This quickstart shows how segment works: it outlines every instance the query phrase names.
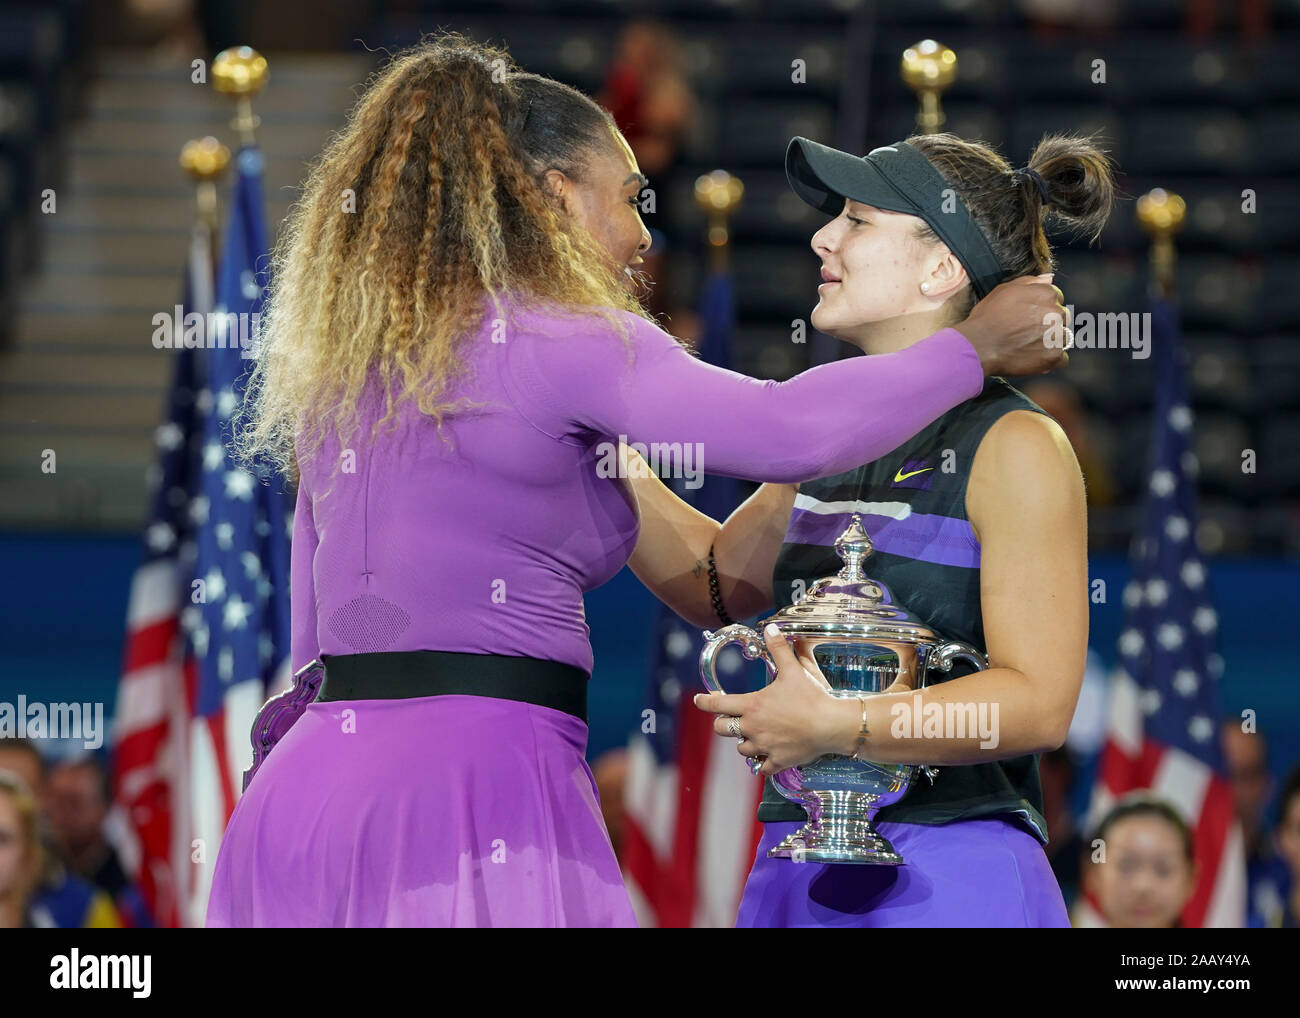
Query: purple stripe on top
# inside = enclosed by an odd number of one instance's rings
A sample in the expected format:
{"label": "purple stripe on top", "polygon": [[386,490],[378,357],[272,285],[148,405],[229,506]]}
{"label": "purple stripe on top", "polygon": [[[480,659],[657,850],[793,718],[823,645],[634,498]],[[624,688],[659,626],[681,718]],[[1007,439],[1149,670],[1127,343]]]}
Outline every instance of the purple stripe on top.
{"label": "purple stripe on top", "polygon": [[[980,565],[980,546],[968,521],[935,514],[911,513],[902,519],[876,513],[859,512],[862,523],[877,550],[891,554],[939,565],[978,569]],[[848,527],[852,514],[848,512],[826,513],[796,507],[792,514],[785,540],[789,543],[832,546],[837,537]]]}

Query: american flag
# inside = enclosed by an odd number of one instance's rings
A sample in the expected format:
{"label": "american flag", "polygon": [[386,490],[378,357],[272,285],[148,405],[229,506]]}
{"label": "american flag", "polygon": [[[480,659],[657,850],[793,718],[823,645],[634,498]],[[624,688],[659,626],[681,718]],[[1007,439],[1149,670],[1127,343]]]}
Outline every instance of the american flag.
{"label": "american flag", "polygon": [[[1124,593],[1126,620],[1119,641],[1119,664],[1111,683],[1108,728],[1090,810],[1090,828],[1125,792],[1147,789],[1177,807],[1192,829],[1200,879],[1181,919],[1186,927],[1243,927],[1246,890],[1243,844],[1219,742],[1221,657],[1215,652],[1217,617],[1207,594],[1207,574],[1196,547],[1196,459],[1191,447],[1192,423],[1175,309],[1164,299],[1153,301],[1151,319],[1157,378],[1150,471],[1140,527],[1132,548],[1132,577]],[[1078,925],[1105,925],[1094,901],[1081,898]]]}
{"label": "american flag", "polygon": [[[751,773],[731,741],[714,735],[711,716],[695,708],[690,697],[703,689],[698,672],[703,635],[665,607],[660,614],[647,706],[641,730],[630,742],[625,805],[624,863],[631,897],[641,926],[678,927],[731,927],[761,833],[756,813],[763,782]],[[728,367],[727,345],[734,312],[730,278],[720,271],[711,277],[704,293],[701,359]],[[670,484],[678,494],[715,519],[725,519],[739,501],[739,488],[734,480],[710,476],[701,487],[688,490],[678,478]],[[765,674],[762,665],[747,662],[733,646],[718,656],[718,674],[728,691],[745,692]]]}
{"label": "american flag", "polygon": [[280,477],[265,469],[257,476],[232,462],[228,444],[231,417],[241,405],[249,360],[233,327],[241,321],[249,352],[266,283],[267,242],[261,194],[262,157],[257,148],[246,147],[237,155],[237,175],[214,297],[206,231],[197,226],[190,258],[186,311],[212,312],[214,328],[201,330],[210,348],[178,350],[167,418],[155,433],[160,458],[151,476],[154,507],[144,535],[144,560],[134,577],[129,605],[126,650],[115,715],[116,795],[135,844],[128,857],[161,926],[202,926],[216,853],[252,754],[250,732],[254,716],[269,694],[289,686],[289,621],[288,576],[293,506]]}

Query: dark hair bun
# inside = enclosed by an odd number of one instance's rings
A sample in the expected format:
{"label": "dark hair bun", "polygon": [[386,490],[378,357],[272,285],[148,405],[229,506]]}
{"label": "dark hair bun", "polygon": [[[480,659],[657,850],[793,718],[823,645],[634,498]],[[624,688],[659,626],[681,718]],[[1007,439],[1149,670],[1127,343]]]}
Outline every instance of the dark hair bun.
{"label": "dark hair bun", "polygon": [[1113,163],[1092,137],[1082,137],[1063,135],[1048,135],[1041,138],[1027,164],[1043,178],[1047,195],[1047,214],[1067,223],[1090,240],[1095,240],[1105,225],[1114,200]]}

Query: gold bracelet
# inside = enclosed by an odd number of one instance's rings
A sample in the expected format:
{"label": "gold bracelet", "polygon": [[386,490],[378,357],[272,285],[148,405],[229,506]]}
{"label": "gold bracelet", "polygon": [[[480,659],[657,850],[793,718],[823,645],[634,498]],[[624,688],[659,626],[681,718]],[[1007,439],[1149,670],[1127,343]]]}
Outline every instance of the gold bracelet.
{"label": "gold bracelet", "polygon": [[858,760],[866,738],[869,734],[867,724],[867,699],[863,696],[858,697],[862,704],[861,726],[857,736],[856,748],[849,759]]}

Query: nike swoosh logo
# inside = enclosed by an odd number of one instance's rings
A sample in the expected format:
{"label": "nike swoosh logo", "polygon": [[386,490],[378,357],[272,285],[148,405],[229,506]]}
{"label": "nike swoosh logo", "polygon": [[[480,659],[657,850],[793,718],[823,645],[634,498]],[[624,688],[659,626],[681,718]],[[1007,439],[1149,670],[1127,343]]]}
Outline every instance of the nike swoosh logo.
{"label": "nike swoosh logo", "polygon": [[904,474],[900,471],[895,474],[894,483],[898,483],[905,479],[923,472],[934,469],[935,468],[923,468],[923,469]]}

